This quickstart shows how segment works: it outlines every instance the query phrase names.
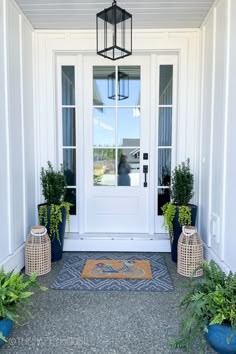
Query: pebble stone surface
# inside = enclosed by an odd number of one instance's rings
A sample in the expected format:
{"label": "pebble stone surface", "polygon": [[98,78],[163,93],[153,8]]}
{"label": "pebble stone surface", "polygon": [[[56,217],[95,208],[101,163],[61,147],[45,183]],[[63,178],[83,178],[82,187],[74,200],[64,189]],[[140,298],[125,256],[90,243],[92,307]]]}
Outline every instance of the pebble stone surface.
{"label": "pebble stone surface", "polygon": [[[170,254],[163,254],[174,284],[175,290],[168,292],[160,292],[94,291],[62,290],[49,289],[45,292],[35,291],[31,310],[33,318],[28,320],[26,324],[14,328],[8,343],[3,345],[0,350],[2,354],[93,354],[157,354],[186,353],[185,351],[171,349],[168,344],[168,337],[177,334],[179,325],[179,313],[178,304],[185,290],[178,286],[186,282],[190,279],[177,275],[176,264],[172,262]],[[52,271],[48,274],[38,278],[39,282],[49,287],[53,280],[60,270],[64,259],[52,265]],[[199,349],[197,344],[190,354],[199,354]],[[215,353],[211,348],[207,347],[204,354]]]}

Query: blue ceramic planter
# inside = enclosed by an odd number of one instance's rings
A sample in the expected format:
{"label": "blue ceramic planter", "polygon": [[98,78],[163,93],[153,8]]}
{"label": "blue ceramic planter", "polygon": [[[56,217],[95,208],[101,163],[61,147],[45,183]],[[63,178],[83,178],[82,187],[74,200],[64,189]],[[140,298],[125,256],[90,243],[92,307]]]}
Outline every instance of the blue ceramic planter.
{"label": "blue ceramic planter", "polygon": [[224,354],[235,354],[236,352],[236,330],[233,334],[233,336],[229,344],[227,342],[227,338],[229,338],[231,334],[231,327],[228,325],[222,324],[224,325],[209,325],[208,327],[208,331],[205,335],[207,341],[210,345],[217,353]]}
{"label": "blue ceramic planter", "polygon": [[[13,328],[13,321],[9,319],[3,319],[5,320],[0,320],[0,331],[6,339],[7,338],[8,338]],[[5,343],[4,341],[0,339],[0,347]]]}

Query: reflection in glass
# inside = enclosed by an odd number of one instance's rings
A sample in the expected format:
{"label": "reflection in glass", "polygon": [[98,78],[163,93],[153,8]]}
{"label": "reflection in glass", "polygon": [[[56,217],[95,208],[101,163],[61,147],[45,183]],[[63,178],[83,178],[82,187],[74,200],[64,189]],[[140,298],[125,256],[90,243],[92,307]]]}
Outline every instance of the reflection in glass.
{"label": "reflection in glass", "polygon": [[63,146],[75,146],[76,144],[76,140],[75,136],[76,132],[75,121],[75,108],[64,108],[62,109],[63,131]]}
{"label": "reflection in glass", "polygon": [[74,188],[68,188],[67,187],[66,192],[64,199],[67,202],[69,202],[73,204],[73,206],[71,206],[70,211],[70,215],[76,215],[76,189]]}
{"label": "reflection in glass", "polygon": [[94,161],[93,168],[93,175],[94,185],[99,186],[115,186],[116,183],[115,178],[115,149],[94,149],[93,152],[93,157]]}
{"label": "reflection in glass", "polygon": [[64,173],[66,180],[68,186],[75,186],[76,184],[76,150],[74,149],[63,149],[63,161]]}
{"label": "reflection in glass", "polygon": [[115,67],[113,66],[94,66],[93,69],[93,105],[98,106],[102,106],[106,105],[111,106],[115,105],[115,101],[111,99],[109,99],[108,88],[108,76],[114,73],[115,71]]}
{"label": "reflection in glass", "polygon": [[62,105],[75,105],[75,87],[74,70],[74,66],[62,66]]}
{"label": "reflection in glass", "polygon": [[157,209],[158,215],[163,215],[161,208],[165,203],[170,202],[170,189],[168,188],[158,188],[158,194],[157,199],[158,207]]}
{"label": "reflection in glass", "polygon": [[139,146],[140,144],[140,109],[138,108],[122,108],[118,109],[118,145],[121,146]]}
{"label": "reflection in glass", "polygon": [[171,168],[171,149],[159,149],[158,152],[158,185],[161,186],[170,186]]}
{"label": "reflection in glass", "polygon": [[171,146],[172,144],[172,108],[168,107],[161,107],[163,108],[159,108],[159,130],[158,145],[161,146]]}
{"label": "reflection in glass", "polygon": [[117,170],[118,174],[117,179],[117,185],[120,186],[139,186],[140,180],[140,149],[138,146],[137,148],[127,149],[129,148],[119,149],[118,150],[118,155]]}
{"label": "reflection in glass", "polygon": [[129,79],[120,84],[127,85],[128,82],[128,95],[127,99],[121,100],[118,101],[118,105],[121,106],[139,106],[140,104],[140,66],[119,66],[118,68],[118,72],[124,75],[127,75]]}
{"label": "reflection in glass", "polygon": [[171,65],[161,65],[160,68],[160,75],[159,94],[159,105],[171,105],[172,103],[172,96],[173,76],[173,66]]}
{"label": "reflection in glass", "polygon": [[116,124],[115,109],[111,108],[101,108],[103,109],[94,108],[93,113],[94,136],[94,146],[97,147],[103,147],[114,146],[115,144],[115,128]]}
{"label": "reflection in glass", "polygon": [[113,99],[115,100],[117,96],[118,101],[119,100],[123,100],[128,98],[129,96],[129,76],[123,72],[119,71],[118,74],[118,87],[117,85],[118,94],[116,97],[116,73],[114,72],[110,75],[108,75],[108,95],[109,99]]}

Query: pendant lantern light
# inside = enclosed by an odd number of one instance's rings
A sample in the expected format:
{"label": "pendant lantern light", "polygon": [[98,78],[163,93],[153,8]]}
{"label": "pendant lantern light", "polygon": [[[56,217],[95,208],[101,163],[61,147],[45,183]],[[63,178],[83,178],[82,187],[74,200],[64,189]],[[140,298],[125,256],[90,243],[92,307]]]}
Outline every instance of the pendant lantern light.
{"label": "pendant lantern light", "polygon": [[118,59],[123,58],[132,54],[132,15],[125,10],[116,5],[116,1],[114,0],[111,7],[107,8],[100,12],[96,16],[96,27],[97,49],[97,54],[109,59],[114,60]]}

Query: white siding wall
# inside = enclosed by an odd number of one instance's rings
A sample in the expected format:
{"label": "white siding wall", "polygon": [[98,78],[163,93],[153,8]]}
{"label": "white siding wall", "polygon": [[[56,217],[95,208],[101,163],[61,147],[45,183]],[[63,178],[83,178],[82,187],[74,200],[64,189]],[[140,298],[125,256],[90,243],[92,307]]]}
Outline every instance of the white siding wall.
{"label": "white siding wall", "polygon": [[216,2],[214,7],[208,16],[202,28],[203,71],[202,80],[202,109],[201,140],[200,144],[201,148],[200,169],[201,173],[200,184],[200,230],[203,238],[208,247],[206,248],[208,256],[222,262],[222,265],[236,271],[236,261],[235,257],[236,241],[234,233],[233,214],[236,192],[235,187],[233,183],[236,179],[235,146],[234,147],[236,125],[235,120],[235,108],[233,104],[235,100],[233,96],[235,91],[235,75],[233,75],[235,63],[235,48],[233,44],[235,31],[235,24],[233,21],[236,15],[236,9],[235,2],[230,0],[221,0]]}
{"label": "white siding wall", "polygon": [[21,269],[24,265],[24,241],[30,225],[35,221],[35,195],[34,186],[35,182],[34,169],[34,149],[33,136],[34,132],[33,113],[33,91],[32,52],[32,30],[13,1],[3,0],[0,6],[0,36],[0,56],[1,60],[0,71],[0,89],[1,93],[0,112],[1,135],[0,140],[1,165],[0,174],[0,197],[1,201],[0,208],[1,239],[0,254],[0,265],[4,265],[6,269]]}

